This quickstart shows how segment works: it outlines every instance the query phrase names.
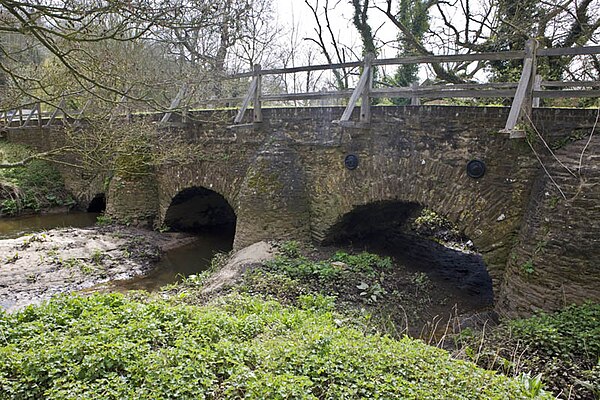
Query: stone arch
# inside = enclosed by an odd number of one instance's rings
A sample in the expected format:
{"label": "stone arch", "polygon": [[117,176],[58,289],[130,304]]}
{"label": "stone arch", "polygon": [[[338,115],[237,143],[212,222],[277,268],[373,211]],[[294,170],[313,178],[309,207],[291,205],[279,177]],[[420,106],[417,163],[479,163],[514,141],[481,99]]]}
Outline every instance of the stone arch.
{"label": "stone arch", "polygon": [[237,219],[234,209],[224,196],[217,192],[202,186],[192,186],[179,191],[172,199],[164,215],[164,224],[170,228],[177,231],[198,232],[210,230],[229,231],[233,234],[235,231]]}
{"label": "stone arch", "polygon": [[[403,262],[411,265],[417,270],[431,274],[438,280],[447,282],[456,293],[464,293],[467,301],[473,304],[479,304],[484,308],[491,306],[494,301],[494,289],[488,267],[483,257],[474,251],[465,252],[450,248],[423,237],[410,229],[410,225],[421,213],[425,205],[417,201],[391,200],[375,201],[360,205],[339,216],[336,221],[326,231],[322,243],[326,245],[349,245],[358,249],[373,251],[380,254],[393,256]],[[464,229],[458,226],[459,231],[464,233]],[[449,223],[457,222],[448,220]]]}

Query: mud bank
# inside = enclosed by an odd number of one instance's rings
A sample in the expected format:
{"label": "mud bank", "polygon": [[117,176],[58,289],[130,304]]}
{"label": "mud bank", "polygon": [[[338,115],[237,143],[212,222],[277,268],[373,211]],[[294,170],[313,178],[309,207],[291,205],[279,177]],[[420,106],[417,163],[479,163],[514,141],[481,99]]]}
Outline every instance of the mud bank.
{"label": "mud bank", "polygon": [[147,273],[153,268],[153,263],[159,259],[161,252],[190,243],[194,240],[194,236],[178,233],[160,233],[131,227],[93,227],[81,229],[73,228],[56,229],[12,239],[0,240],[0,307],[11,312],[31,304],[36,304],[48,299],[53,295],[85,289],[97,284],[113,280],[126,279]]}

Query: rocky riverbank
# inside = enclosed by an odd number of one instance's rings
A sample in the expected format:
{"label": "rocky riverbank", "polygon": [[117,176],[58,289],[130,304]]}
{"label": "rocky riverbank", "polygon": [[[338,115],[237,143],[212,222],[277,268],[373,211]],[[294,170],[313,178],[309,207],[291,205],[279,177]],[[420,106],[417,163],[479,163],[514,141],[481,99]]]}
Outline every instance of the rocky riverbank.
{"label": "rocky riverbank", "polygon": [[160,257],[161,252],[192,242],[195,237],[179,233],[160,233],[136,228],[135,227],[93,227],[82,229],[69,228],[52,230],[11,239],[0,240],[0,307],[11,312],[31,304],[37,304],[56,294],[81,290],[110,280],[125,279],[147,273]]}

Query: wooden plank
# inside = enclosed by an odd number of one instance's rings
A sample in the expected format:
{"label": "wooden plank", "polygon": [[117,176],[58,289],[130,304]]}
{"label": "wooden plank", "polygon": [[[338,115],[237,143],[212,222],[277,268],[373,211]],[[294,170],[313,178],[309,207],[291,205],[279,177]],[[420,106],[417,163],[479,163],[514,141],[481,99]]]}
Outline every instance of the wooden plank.
{"label": "wooden plank", "polygon": [[14,117],[17,114],[16,110],[13,110],[12,114],[10,114],[10,115],[7,119],[7,125],[10,125],[11,124]]}
{"label": "wooden plank", "polygon": [[[332,69],[355,68],[359,67],[363,65],[363,63],[359,61],[354,62],[341,63],[327,64],[321,64],[317,65],[296,67],[288,68],[283,68],[263,70],[261,72],[262,75],[273,75],[295,73],[307,72]],[[235,79],[253,77],[255,72],[247,72],[228,76],[223,79]]]}
{"label": "wooden plank", "polygon": [[600,87],[600,81],[542,81],[541,84],[542,87]]}
{"label": "wooden plank", "polygon": [[23,125],[23,127],[27,127],[33,116],[37,112],[37,108],[33,108],[35,109],[29,109],[29,113]]}
{"label": "wooden plank", "polygon": [[365,57],[364,66],[364,73],[368,74],[367,80],[362,91],[361,98],[360,121],[366,123],[370,122],[371,116],[370,91],[372,90],[373,82],[373,70],[372,63],[376,56],[372,53],[368,53]]}
{"label": "wooden plank", "polygon": [[249,87],[248,92],[234,120],[234,124],[239,124],[242,120],[251,100],[254,96],[257,86],[258,82],[258,78],[254,77]]}
{"label": "wooden plank", "polygon": [[109,124],[110,124],[114,121],[117,116],[120,109],[127,101],[127,96],[124,94],[117,103],[116,107],[114,107],[110,114],[109,120]]}
{"label": "wooden plank", "polygon": [[[411,56],[395,58],[379,59],[373,59],[373,66],[384,65],[415,64],[426,63],[460,62],[469,61],[501,60],[522,59],[525,55],[525,51],[509,51],[505,52],[494,52],[470,54],[436,55]],[[326,64],[286,68],[269,69],[260,71],[262,75],[271,75],[306,72],[321,70],[351,68],[361,67],[363,63],[359,61],[342,63]],[[224,79],[234,79],[245,78],[254,76],[254,72],[245,72],[224,77]]]}
{"label": "wooden plank", "polygon": [[580,47],[558,48],[554,48],[540,49],[536,52],[538,56],[555,56],[578,55],[585,55],[600,54],[600,46],[589,46],[585,47]]}
{"label": "wooden plank", "polygon": [[266,102],[275,101],[284,101],[307,100],[315,100],[333,98],[349,98],[352,94],[354,90],[341,90],[343,91],[319,92],[296,93],[278,94],[273,94],[265,95],[261,96],[261,99]]}
{"label": "wooden plank", "polygon": [[414,56],[395,58],[382,59],[374,60],[373,65],[377,66],[382,65],[393,65],[410,64],[433,63],[456,62],[474,61],[522,59],[525,55],[525,51],[509,51],[505,52],[493,52],[487,53],[465,54],[439,55],[432,55]]}
{"label": "wooden plank", "polygon": [[358,99],[361,96],[365,86],[366,85],[371,73],[371,68],[369,65],[363,72],[356,87],[349,100],[348,104],[341,117],[339,121],[349,121],[353,110]]}
{"label": "wooden plank", "polygon": [[37,110],[38,114],[38,126],[41,127],[42,127],[42,122],[43,120],[41,108],[41,102],[38,101],[36,105]]}
{"label": "wooden plank", "polygon": [[92,99],[88,99],[82,108],[77,115],[76,120],[78,121],[82,119],[83,117],[83,115],[86,110],[90,105],[92,103]]}
{"label": "wooden plank", "polygon": [[533,60],[530,58],[524,60],[524,64],[522,72],[520,81],[515,94],[507,122],[505,128],[505,132],[509,132],[513,130],[518,122],[518,118],[526,96],[527,87],[531,78],[531,73],[533,66]]}
{"label": "wooden plank", "polygon": [[163,115],[163,117],[160,122],[162,124],[167,123],[170,119],[174,110],[178,107],[185,94],[187,90],[187,85],[185,82],[180,88],[176,96],[172,101],[167,112]]}
{"label": "wooden plank", "polygon": [[56,109],[54,110],[45,126],[47,127],[51,126],[51,125],[57,116],[60,111],[65,107],[66,102],[64,97],[62,97],[60,102]]}
{"label": "wooden plank", "polygon": [[591,89],[589,90],[546,90],[534,91],[534,95],[541,98],[591,98],[600,97],[600,90],[595,90]]}
{"label": "wooden plank", "polygon": [[535,92],[541,90],[541,85],[542,79],[541,75],[537,74],[536,73],[534,80],[533,86],[534,96],[532,102],[532,107],[535,108],[539,108],[540,106],[540,98],[537,96],[535,96]]}
{"label": "wooden plank", "polygon": [[409,99],[416,95],[421,98],[425,97],[432,98],[463,98],[467,97],[480,98],[506,97],[511,98],[515,96],[515,89],[503,89],[481,90],[475,89],[451,90],[432,88],[425,88],[421,87],[413,91],[408,88],[375,88],[371,93],[371,97],[381,98],[390,97],[406,98]]}
{"label": "wooden plank", "polygon": [[257,123],[263,122],[262,121],[261,96],[262,86],[262,77],[260,73],[261,69],[260,64],[254,65],[254,70],[256,82],[256,87],[253,94],[253,121]]}
{"label": "wooden plank", "polygon": [[419,86],[418,82],[413,82],[410,84],[410,88],[413,93],[413,94],[410,99],[410,105],[413,106],[417,106],[421,105],[421,102],[419,97],[417,93]]}
{"label": "wooden plank", "polygon": [[505,129],[500,132],[509,133],[511,138],[521,137],[520,133],[516,136],[513,132],[517,124],[521,112],[524,107],[527,107],[527,98],[532,95],[532,85],[533,77],[535,74],[535,53],[538,42],[533,39],[529,39],[526,44],[526,49],[527,55],[524,60],[522,73],[519,82],[512,104],[506,124]]}

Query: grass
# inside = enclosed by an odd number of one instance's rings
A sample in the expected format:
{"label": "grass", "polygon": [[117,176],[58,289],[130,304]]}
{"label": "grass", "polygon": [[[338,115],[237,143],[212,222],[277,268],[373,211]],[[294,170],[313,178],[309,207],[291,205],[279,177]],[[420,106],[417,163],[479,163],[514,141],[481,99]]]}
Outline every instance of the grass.
{"label": "grass", "polygon": [[331,298],[309,295],[302,297],[297,308],[247,295],[232,294],[219,298],[204,306],[193,306],[149,299],[142,295],[137,299],[111,294],[86,297],[59,297],[42,306],[28,308],[15,314],[0,314],[0,392],[5,399],[101,399],[352,399],[356,398],[407,399],[485,398],[490,399],[553,398],[529,383],[531,378],[512,379],[497,373],[481,369],[471,363],[452,359],[447,352],[406,337],[399,340],[365,333],[341,323],[333,309]]}
{"label": "grass", "polygon": [[[59,172],[48,162],[40,160],[34,160],[24,167],[8,169],[0,169],[0,215],[14,216],[26,211],[33,212],[60,206],[72,206],[74,202],[73,198],[66,192],[62,178]],[[8,162],[14,162],[22,159],[31,154],[31,150],[23,146],[6,142],[0,141],[0,160]]]}

